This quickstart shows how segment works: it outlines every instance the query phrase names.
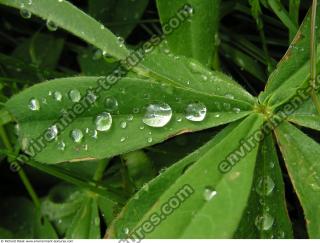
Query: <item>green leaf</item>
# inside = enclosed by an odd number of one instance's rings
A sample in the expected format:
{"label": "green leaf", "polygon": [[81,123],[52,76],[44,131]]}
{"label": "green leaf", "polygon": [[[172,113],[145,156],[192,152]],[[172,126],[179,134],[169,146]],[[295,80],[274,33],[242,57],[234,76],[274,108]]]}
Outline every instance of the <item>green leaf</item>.
{"label": "green leaf", "polygon": [[57,66],[64,44],[64,40],[61,38],[55,38],[51,35],[42,34],[40,33],[35,33],[31,38],[27,39],[20,44],[13,52],[13,57],[20,59],[27,63],[31,63],[39,67],[53,69]]}
{"label": "green leaf", "polygon": [[221,72],[215,71],[210,71],[198,62],[192,59],[181,56],[177,56],[173,58],[166,54],[161,53],[161,48],[156,50],[145,58],[147,59],[140,66],[144,68],[141,75],[149,77],[160,81],[166,83],[172,84],[179,87],[183,87],[187,89],[197,90],[198,92],[226,97],[232,97],[236,100],[244,101],[251,104],[255,103],[255,98],[236,82],[232,78]]}
{"label": "green leaf", "polygon": [[[64,114],[63,110],[74,105],[68,96],[71,90],[77,89],[83,97],[87,92],[88,87],[96,87],[98,77],[79,77],[55,80],[36,85],[13,97],[7,102],[6,106],[20,125],[20,139],[23,149],[27,151],[30,156],[34,156],[39,161],[46,163],[54,163],[71,160],[75,161],[105,158],[152,145],[178,134],[200,130],[224,124],[240,119],[252,111],[252,104],[234,99],[239,94],[230,89],[228,92],[229,96],[221,96],[203,93],[191,88],[187,89],[159,83],[151,80],[126,78],[120,80],[109,90],[100,92],[92,108],[82,113],[76,110],[80,115],[67,127],[62,124],[69,124],[65,118],[60,123],[56,120]],[[146,126],[142,121],[146,111],[146,106],[165,102],[171,106],[173,115],[169,124],[162,128],[158,128]],[[107,132],[98,132],[97,136],[91,136],[96,128],[95,121],[98,115],[108,110],[105,104],[107,98],[117,99],[118,106],[112,113],[112,126]],[[188,105],[195,102],[202,102],[207,108],[207,116],[202,122],[193,122],[185,119],[185,110]],[[48,131],[57,122],[58,138],[47,144],[42,150],[32,146],[31,139],[35,139]],[[70,135],[74,129],[80,129],[84,136],[81,141],[75,142]],[[29,107],[30,101],[35,98],[40,101],[40,110],[32,111]],[[62,98],[60,102],[54,98],[56,90],[62,94]],[[84,98],[82,110],[90,103]],[[65,145],[61,151],[59,147],[63,141]],[[42,99],[46,99],[44,104]]]}
{"label": "green leaf", "polygon": [[146,7],[149,1],[147,0],[138,0],[134,1],[120,0],[89,0],[89,14],[96,19],[102,22],[114,33],[125,38],[129,35],[136,26],[141,18]]}
{"label": "green leaf", "polygon": [[66,238],[79,239],[97,239],[101,238],[100,231],[100,220],[98,212],[98,208],[97,204],[96,199],[88,197],[83,201],[81,206],[78,210],[74,218],[73,219],[69,229],[68,229],[66,234]]}
{"label": "green leaf", "polygon": [[230,45],[226,44],[221,44],[221,52],[228,58],[232,61],[243,70],[247,71],[249,73],[254,77],[265,83],[266,79],[267,79],[263,69],[261,65],[254,60],[254,59],[240,51]]}
{"label": "green leaf", "polygon": [[8,230],[4,228],[0,228],[0,238],[3,239],[10,239],[14,238],[14,237],[11,231]]}
{"label": "green leaf", "polygon": [[[298,88],[308,83],[310,76],[310,61],[309,63],[310,55],[310,14],[308,14],[300,28],[295,38],[289,48],[287,52],[282,59],[278,64],[276,69],[270,76],[267,84],[266,91],[259,97],[262,101],[270,106],[278,106],[284,103],[291,97],[295,94]],[[320,33],[318,30],[316,37],[318,43],[320,39]],[[320,22],[320,15],[318,15],[316,20],[317,26]],[[317,57],[317,61],[319,61],[320,53],[316,55]],[[320,10],[319,5],[317,10]]]}
{"label": "green leaf", "polygon": [[293,185],[303,208],[307,224],[308,232],[311,238],[320,238],[320,228],[319,230],[320,220],[319,218],[320,212],[319,202],[320,198],[320,169],[319,165],[320,149],[320,145],[293,126],[287,122],[283,122],[276,130],[277,139],[286,164],[287,169]]}
{"label": "green leaf", "polygon": [[[136,193],[127,204],[122,211],[112,223],[112,224],[108,230],[107,236],[113,238],[120,238],[123,233],[124,227],[134,227],[139,221],[152,207],[158,200],[161,195],[165,192],[170,185],[171,185],[182,175],[197,161],[213,147],[224,139],[236,126],[238,122],[236,122],[231,124],[220,132],[214,138],[209,141],[204,145],[176,163],[167,169],[157,177],[148,183],[146,187]],[[136,217],[132,217],[133,214]]]}
{"label": "green leaf", "polygon": [[256,165],[253,183],[253,187],[245,214],[244,214],[234,238],[249,238],[253,239],[260,238],[274,238],[279,239],[284,238],[288,239],[293,237],[292,227],[291,224],[286,207],[284,181],[283,183],[282,174],[272,136],[270,134],[262,143],[260,147]]}
{"label": "green leaf", "polygon": [[192,7],[187,11],[192,14],[189,20],[185,22],[173,33],[167,36],[168,43],[172,51],[176,54],[194,58],[206,66],[211,67],[212,61],[216,51],[217,47],[215,44],[216,37],[218,33],[219,20],[220,0],[203,1],[195,0],[173,0],[169,1],[163,0],[157,0],[157,5],[162,25],[167,24],[174,15],[186,4],[188,4]]}
{"label": "green leaf", "polygon": [[9,6],[26,10],[46,20],[53,21],[58,26],[72,33],[82,39],[111,55],[119,59],[125,58],[129,52],[118,40],[116,36],[107,29],[101,27],[102,25],[94,19],[86,14],[66,0],[61,1],[53,0],[41,1],[43,0],[33,0],[31,5],[24,0],[0,0],[0,4],[3,4]]}
{"label": "green leaf", "polygon": [[[252,182],[257,149],[255,148],[236,164],[229,173],[223,174],[218,170],[219,163],[227,158],[233,150],[239,149],[239,141],[251,134],[262,125],[262,118],[253,114],[245,120],[213,147],[185,170],[183,174],[167,187],[166,189],[143,215],[134,215],[140,220],[132,219],[135,223],[131,224],[131,219],[125,221],[121,226],[129,229],[129,235],[134,233],[136,238],[230,238],[236,229],[240,220],[248,199]],[[192,189],[193,193],[179,203],[179,207],[176,207],[169,215],[162,211],[163,205],[176,196],[176,198],[181,188],[187,187]],[[108,235],[111,237],[122,238],[127,238],[126,234],[120,230],[118,223],[117,228],[112,228]],[[147,221],[151,225],[151,229],[145,230],[144,227]],[[132,200],[137,200],[140,206],[144,202],[140,197],[137,199],[133,198]],[[123,217],[126,211],[123,211],[119,217]],[[157,222],[150,219],[157,216]],[[206,197],[206,193],[211,193],[210,198]],[[149,190],[147,186],[141,190]],[[152,191],[147,195],[152,197]],[[166,178],[163,173],[163,181]],[[143,229],[141,235],[141,226]],[[147,200],[145,196],[143,200]],[[202,227],[205,223],[206,227]]]}

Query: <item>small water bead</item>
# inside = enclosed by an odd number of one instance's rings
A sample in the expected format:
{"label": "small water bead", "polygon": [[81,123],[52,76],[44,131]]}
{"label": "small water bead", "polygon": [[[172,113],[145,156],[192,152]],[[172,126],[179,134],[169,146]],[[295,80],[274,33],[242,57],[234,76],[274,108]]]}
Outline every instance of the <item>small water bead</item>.
{"label": "small water bead", "polygon": [[263,195],[267,196],[271,194],[275,186],[275,184],[273,180],[269,176],[265,176],[260,178],[259,178],[256,189],[256,191],[259,195],[263,196]]}
{"label": "small water bead", "polygon": [[215,114],[214,117],[217,118],[218,118],[222,116],[219,114]]}
{"label": "small water bead", "polygon": [[167,124],[168,124],[172,117],[172,110],[170,106],[168,104],[164,103],[159,103],[155,104],[151,104],[147,107],[146,112],[144,116],[142,122],[151,127],[163,127]]}
{"label": "small water bead", "polygon": [[231,94],[226,94],[225,97],[229,99],[234,99],[234,96]]}
{"label": "small water bead", "polygon": [[266,231],[270,230],[274,223],[274,219],[269,213],[265,213],[265,214],[257,216],[255,220],[255,226],[260,230]]}
{"label": "small water bead", "polygon": [[133,111],[134,114],[138,114],[140,110],[139,108],[134,108]]}
{"label": "small water bead", "polygon": [[127,139],[125,137],[121,137],[120,142],[123,142]]}
{"label": "small water bead", "polygon": [[130,231],[129,228],[125,227],[123,231],[126,235],[128,235]]}
{"label": "small water bead", "polygon": [[145,127],[144,126],[140,126],[139,128],[140,130],[144,130]]}
{"label": "small water bead", "polygon": [[178,119],[177,117],[177,122],[182,122],[182,118],[180,116]]}
{"label": "small water bead", "polygon": [[48,130],[47,135],[49,140],[53,140],[53,139],[57,138],[58,134],[58,129],[57,125],[54,125],[48,128]]}
{"label": "small water bead", "polygon": [[185,111],[185,115],[186,119],[190,120],[191,121],[202,121],[205,119],[207,111],[207,109],[205,105],[199,102],[195,103],[193,103],[188,105]]}
{"label": "small water bead", "polygon": [[124,38],[119,36],[120,37],[117,37],[118,42],[120,47],[123,47],[125,42]]}
{"label": "small water bead", "polygon": [[28,105],[29,109],[33,111],[39,111],[40,109],[40,104],[39,100],[35,98],[31,98]]}
{"label": "small water bead", "polygon": [[55,91],[53,94],[55,100],[60,102],[62,99],[62,95],[59,91]]}
{"label": "small water bead", "polygon": [[127,119],[128,121],[132,121],[134,118],[134,116],[133,115],[129,115]]}
{"label": "small water bead", "polygon": [[49,31],[56,31],[58,28],[57,24],[51,20],[48,19],[46,23],[46,25]]}
{"label": "small water bead", "polygon": [[25,8],[23,6],[20,10],[20,13],[21,17],[25,18],[26,19],[30,19],[32,15],[32,13],[28,10]]}
{"label": "small water bead", "polygon": [[112,112],[118,109],[118,101],[113,97],[108,97],[105,99],[105,103],[106,109],[108,112]]}
{"label": "small water bead", "polygon": [[83,148],[86,152],[88,149],[88,144],[84,144],[83,147]]}
{"label": "small water bead", "polygon": [[81,142],[83,138],[83,134],[81,130],[79,129],[73,129],[71,132],[71,137],[74,142],[79,143]]}
{"label": "small water bead", "polygon": [[99,49],[95,51],[92,57],[93,60],[98,60],[102,58],[103,54],[101,50]]}
{"label": "small water bead", "polygon": [[127,127],[127,123],[124,121],[123,121],[120,123],[120,127],[124,129]]}
{"label": "small water bead", "polygon": [[239,113],[241,112],[241,109],[236,107],[232,109],[234,110],[233,111],[238,114]]}
{"label": "small water bead", "polygon": [[65,141],[59,141],[57,145],[58,150],[63,151],[65,150],[66,146],[67,145],[63,142]]}
{"label": "small water bead", "polygon": [[73,91],[72,89],[69,93],[69,96],[72,102],[79,102],[81,99],[81,95],[79,91],[75,89]]}
{"label": "small water bead", "polygon": [[217,192],[213,187],[209,186],[207,186],[204,191],[203,196],[205,201],[209,201],[213,199],[217,194]]}
{"label": "small water bead", "polygon": [[110,113],[104,112],[103,113],[97,116],[95,121],[96,129],[96,130],[101,131],[106,131],[110,130],[110,129],[112,125],[112,117]]}
{"label": "small water bead", "polygon": [[153,140],[152,137],[148,137],[150,138],[147,138],[147,142],[150,143],[152,143]]}

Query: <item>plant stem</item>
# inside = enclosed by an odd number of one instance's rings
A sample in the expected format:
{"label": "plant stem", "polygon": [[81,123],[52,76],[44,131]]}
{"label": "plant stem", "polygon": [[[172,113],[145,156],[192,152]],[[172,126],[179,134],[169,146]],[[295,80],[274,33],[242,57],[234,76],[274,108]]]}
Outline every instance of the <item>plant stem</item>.
{"label": "plant stem", "polygon": [[310,84],[312,88],[311,92],[311,96],[314,104],[319,114],[320,114],[320,102],[315,89],[315,85],[317,72],[316,65],[317,65],[316,60],[317,47],[316,42],[316,27],[315,29],[316,22],[317,4],[317,0],[313,0],[311,17],[311,21],[310,42]]}
{"label": "plant stem", "polygon": [[97,168],[93,177],[93,180],[96,181],[100,181],[102,178],[105,170],[108,165],[109,165],[110,159],[106,159],[99,161]]}
{"label": "plant stem", "polygon": [[[40,206],[40,200],[37,195],[31,183],[22,168],[21,167],[18,173],[18,174],[27,191],[33,202],[36,207],[39,208]],[[11,145],[5,130],[3,126],[0,126],[0,135],[3,142],[5,146],[10,153],[13,153],[13,149],[12,145]],[[8,162],[10,158],[11,157],[8,157]]]}

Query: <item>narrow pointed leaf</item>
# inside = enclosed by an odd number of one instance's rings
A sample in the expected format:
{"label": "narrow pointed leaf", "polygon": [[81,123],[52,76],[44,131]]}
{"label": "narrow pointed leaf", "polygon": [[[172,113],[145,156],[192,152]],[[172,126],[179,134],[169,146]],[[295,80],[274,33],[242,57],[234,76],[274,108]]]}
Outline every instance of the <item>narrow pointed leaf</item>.
{"label": "narrow pointed leaf", "polygon": [[[228,155],[234,150],[239,148],[239,141],[251,134],[262,125],[262,118],[256,115],[252,115],[242,122],[235,130],[231,132],[187,169],[175,182],[171,184],[153,205],[147,213],[136,223],[129,228],[129,235],[131,234],[139,237],[154,238],[228,238],[232,236],[238,225],[247,202],[250,192],[257,150],[255,147],[245,158],[240,160],[229,173],[223,174],[217,169],[220,162],[225,160]],[[163,205],[176,195],[185,186],[193,188],[193,193],[183,201],[168,215],[162,211]],[[153,217],[155,213],[160,221],[156,224],[152,221],[152,230],[144,230],[142,236],[140,228]],[[113,235],[119,239],[127,236],[118,229]],[[207,198],[207,190],[212,193],[213,197]],[[175,227],[171,227],[174,223]],[[202,227],[205,223],[206,227]]]}
{"label": "narrow pointed leaf", "polygon": [[284,157],[290,178],[295,189],[304,211],[306,223],[309,235],[312,238],[320,238],[320,218],[319,220],[320,210],[319,204],[320,198],[320,165],[319,161],[320,155],[320,145],[289,123],[285,122],[276,129],[276,133],[280,148]]}
{"label": "narrow pointed leaf", "polygon": [[236,234],[234,238],[249,238],[254,239],[258,238],[275,239],[289,238],[293,237],[292,227],[286,207],[284,183],[272,136],[270,135],[265,139],[260,146],[259,153],[257,159],[253,183],[253,189],[250,196],[245,214],[243,216]]}
{"label": "narrow pointed leaf", "polygon": [[[112,156],[152,145],[178,134],[205,129],[227,123],[242,118],[252,111],[252,105],[242,101],[236,100],[231,97],[224,97],[206,94],[191,89],[189,90],[144,79],[123,78],[110,89],[106,91],[102,89],[94,104],[90,105],[85,95],[89,87],[96,87],[98,77],[80,77],[55,80],[36,85],[11,98],[7,104],[7,108],[18,122],[20,127],[20,139],[23,149],[27,151],[30,156],[34,157],[39,161],[47,163],[55,163],[70,160],[76,161],[83,160],[98,159]],[[167,103],[170,107],[168,115],[164,119],[170,119],[157,128],[159,121],[155,121],[155,128],[147,125],[142,121],[150,104],[162,104]],[[206,106],[207,111],[205,118],[201,121],[186,120],[185,116],[187,106],[194,103]],[[104,112],[111,112],[107,119],[109,125],[101,127],[98,118]],[[78,102],[73,102],[70,97],[70,91],[79,92],[84,99]],[[37,142],[38,147],[33,146],[32,138]],[[30,106],[34,108],[35,102],[37,110],[31,110]],[[52,128],[56,123],[58,130]],[[61,99],[57,99],[57,91]],[[42,145],[38,136],[42,137]],[[80,139],[76,139],[80,133]],[[81,109],[77,108],[80,104]]]}
{"label": "narrow pointed leaf", "polygon": [[215,44],[216,37],[218,32],[220,3],[220,0],[203,1],[199,0],[173,0],[169,1],[163,0],[157,0],[157,5],[160,16],[161,22],[163,25],[169,21],[185,4],[189,4],[192,7],[188,10],[191,15],[190,20],[185,22],[173,33],[167,36],[168,43],[172,51],[176,54],[194,58],[203,64],[210,67],[217,47]]}
{"label": "narrow pointed leaf", "polygon": [[[310,76],[310,61],[309,63],[310,55],[310,12],[306,17],[292,43],[289,48],[287,52],[282,59],[278,64],[276,69],[270,76],[267,85],[266,90],[261,97],[262,100],[272,106],[277,106],[282,104],[295,94],[298,88],[308,83]],[[318,30],[316,34],[317,42],[319,44],[320,37],[320,33]],[[320,21],[320,15],[317,13],[316,25],[319,25]],[[320,56],[318,52],[317,57],[317,61],[319,61]],[[318,12],[320,9],[319,4],[318,6]]]}
{"label": "narrow pointed leaf", "polygon": [[129,52],[124,46],[120,44],[116,36],[106,28],[102,28],[100,23],[73,5],[68,1],[48,0],[44,1],[40,0],[32,0],[32,4],[28,4],[28,1],[22,0],[0,0],[0,3],[5,5],[26,10],[44,19],[52,21],[58,26],[72,33],[82,39],[113,56],[119,59],[125,58]]}

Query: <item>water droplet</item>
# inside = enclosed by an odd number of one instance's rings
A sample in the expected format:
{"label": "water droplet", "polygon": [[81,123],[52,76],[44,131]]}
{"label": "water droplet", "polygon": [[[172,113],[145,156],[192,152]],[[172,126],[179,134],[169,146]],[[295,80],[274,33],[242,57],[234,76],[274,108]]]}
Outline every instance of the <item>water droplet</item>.
{"label": "water droplet", "polygon": [[241,109],[236,107],[232,109],[234,110],[233,111],[236,113],[240,113],[241,111]]}
{"label": "water droplet", "polygon": [[107,131],[111,128],[112,122],[112,115],[111,117],[110,113],[104,112],[102,114],[98,115],[95,121],[96,126],[96,130],[101,131]]}
{"label": "water droplet", "polygon": [[120,124],[121,128],[125,129],[127,127],[127,123],[124,121],[123,120]]}
{"label": "water droplet", "polygon": [[69,93],[69,96],[72,102],[79,102],[81,99],[81,95],[79,91],[75,89],[73,91],[72,89]]}
{"label": "water droplet", "polygon": [[113,97],[108,97],[105,99],[105,103],[106,109],[108,112],[112,112],[118,109],[118,101]]}
{"label": "water droplet", "polygon": [[79,143],[81,142],[83,138],[83,134],[81,130],[79,129],[73,129],[71,132],[71,138],[72,138],[74,142]]}
{"label": "water droplet", "polygon": [[209,201],[213,199],[217,194],[216,190],[212,187],[211,186],[207,186],[204,191],[203,196],[206,201]]}
{"label": "water droplet", "polygon": [[55,91],[53,95],[55,100],[60,102],[62,99],[62,95],[59,91]]}
{"label": "water droplet", "polygon": [[88,149],[88,144],[84,144],[83,147],[83,148],[86,152]]}
{"label": "water droplet", "polygon": [[202,121],[205,119],[206,115],[207,109],[205,105],[199,102],[195,103],[193,103],[188,105],[185,111],[185,115],[186,119],[190,120],[191,121]]}
{"label": "water droplet", "polygon": [[29,109],[33,111],[39,111],[40,109],[40,104],[39,100],[35,98],[31,98],[28,105]]}
{"label": "water droplet", "polygon": [[95,51],[92,57],[93,60],[98,60],[102,58],[103,54],[101,50],[99,49]]}
{"label": "water droplet", "polygon": [[145,127],[143,125],[139,127],[140,130],[144,130]]}
{"label": "water droplet", "polygon": [[58,27],[54,21],[53,23],[53,21],[48,19],[46,23],[46,25],[49,31],[55,31],[59,28]]}
{"label": "water droplet", "polygon": [[140,109],[138,108],[134,108],[133,111],[134,115],[135,114],[139,113]]}
{"label": "water droplet", "polygon": [[127,235],[128,235],[130,231],[129,228],[125,227],[123,230],[123,232]]}
{"label": "water droplet", "polygon": [[120,142],[123,142],[127,139],[125,137],[121,137]]}
{"label": "water droplet", "polygon": [[57,145],[58,150],[64,151],[66,146],[64,142],[65,141],[59,141]]}
{"label": "water droplet", "polygon": [[180,116],[178,119],[177,117],[177,122],[182,122],[182,118]]}
{"label": "water droplet", "polygon": [[221,115],[219,114],[215,114],[214,116],[215,118],[219,118]]}
{"label": "water droplet", "polygon": [[234,99],[234,96],[231,94],[226,94],[225,97],[229,99]]}
{"label": "water droplet", "polygon": [[153,127],[163,127],[167,124],[168,124],[171,119],[172,115],[172,110],[170,106],[168,104],[164,103],[159,103],[157,104],[151,104],[147,107],[146,112],[144,116],[142,121],[147,125]]}
{"label": "water droplet", "polygon": [[60,1],[60,3],[64,1],[62,0],[58,0],[59,3]]}
{"label": "water droplet", "polygon": [[264,176],[259,179],[257,184],[256,191],[258,194],[262,196],[265,195],[267,196],[271,194],[275,186],[275,184],[273,180],[268,176]]}
{"label": "water droplet", "polygon": [[147,138],[147,142],[150,143],[152,143],[153,140],[152,137],[148,137],[150,138]]}
{"label": "water droplet", "polygon": [[23,18],[27,19],[31,18],[32,14],[30,11],[23,7],[21,8],[20,9],[20,14]]}
{"label": "water droplet", "polygon": [[133,115],[129,115],[127,119],[128,121],[132,121],[134,118],[134,116]]}
{"label": "water droplet", "polygon": [[118,37],[117,38],[118,42],[120,47],[123,47],[125,42],[124,38],[120,36]]}
{"label": "water droplet", "polygon": [[105,28],[103,24],[101,24],[100,27],[101,30],[105,29]]}
{"label": "water droplet", "polygon": [[57,138],[58,133],[58,129],[56,125],[54,125],[48,128],[48,134],[47,132],[48,138],[50,141],[56,138]]}
{"label": "water droplet", "polygon": [[270,214],[266,213],[265,214],[261,216],[257,216],[255,220],[255,224],[258,229],[261,230],[265,231],[269,230],[273,226],[274,220],[274,219]]}

